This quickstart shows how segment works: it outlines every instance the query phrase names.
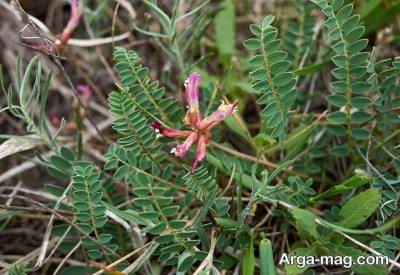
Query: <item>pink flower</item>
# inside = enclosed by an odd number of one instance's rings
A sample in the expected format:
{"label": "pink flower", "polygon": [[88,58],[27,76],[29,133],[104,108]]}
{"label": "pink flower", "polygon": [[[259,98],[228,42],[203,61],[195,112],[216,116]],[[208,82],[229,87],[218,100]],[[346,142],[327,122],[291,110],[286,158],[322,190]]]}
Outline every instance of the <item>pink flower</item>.
{"label": "pink flower", "polygon": [[185,99],[188,104],[188,110],[185,116],[184,121],[191,131],[185,131],[177,130],[163,126],[157,120],[150,125],[155,131],[157,135],[174,138],[182,138],[186,139],[183,143],[178,145],[170,151],[178,157],[184,157],[192,145],[197,142],[197,148],[195,158],[192,163],[192,172],[196,169],[197,165],[205,159],[207,142],[211,137],[211,129],[237,110],[237,102],[229,104],[222,102],[215,112],[203,119],[199,107],[199,91],[200,75],[193,72],[185,83],[186,88],[185,93]]}
{"label": "pink flower", "polygon": [[184,142],[184,143],[178,145],[170,151],[172,153],[176,154],[174,155],[180,157],[184,157],[187,152],[192,145],[198,138],[198,134],[194,132],[191,132],[190,134]]}
{"label": "pink flower", "polygon": [[162,126],[159,122],[155,121],[151,123],[151,127],[154,129],[156,133],[162,136],[168,137],[172,137],[187,138],[192,133],[189,131],[183,131],[177,130],[170,128]]}
{"label": "pink flower", "polygon": [[57,114],[53,112],[49,112],[49,117],[51,122],[55,128],[59,129],[61,126],[61,120],[59,116],[57,116]]}
{"label": "pink flower", "polygon": [[93,98],[93,94],[89,86],[87,85],[77,85],[76,88],[77,92],[82,95],[81,96],[82,100],[86,103],[89,103]]}
{"label": "pink flower", "polygon": [[189,77],[185,83],[186,89],[185,94],[185,98],[188,104],[188,110],[186,115],[184,119],[185,123],[189,126],[192,127],[198,124],[201,119],[201,114],[199,108],[199,91],[200,75],[196,73],[192,73]]}
{"label": "pink flower", "polygon": [[199,138],[198,143],[195,159],[192,164],[192,171],[194,171],[198,163],[203,161],[205,159],[206,155],[206,144],[207,140],[205,136],[203,135],[202,134]]}
{"label": "pink flower", "polygon": [[222,102],[216,111],[215,111],[209,116],[205,118],[198,124],[198,128],[204,130],[209,130],[230,115],[236,111],[237,107],[237,102],[236,102],[232,104],[226,104],[226,103],[222,101]]}

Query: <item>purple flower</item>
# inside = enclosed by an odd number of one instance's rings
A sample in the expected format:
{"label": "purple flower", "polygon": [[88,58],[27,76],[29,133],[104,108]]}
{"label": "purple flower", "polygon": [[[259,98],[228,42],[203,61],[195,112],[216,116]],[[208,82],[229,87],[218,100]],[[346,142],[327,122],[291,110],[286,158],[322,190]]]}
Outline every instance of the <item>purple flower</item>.
{"label": "purple flower", "polygon": [[184,131],[176,130],[171,128],[165,127],[158,122],[153,122],[151,125],[158,135],[174,138],[182,138],[186,139],[183,143],[178,145],[170,151],[178,157],[184,157],[191,146],[197,141],[197,148],[195,158],[192,163],[192,171],[195,171],[197,165],[205,159],[207,142],[211,137],[211,129],[237,110],[237,102],[229,104],[222,102],[215,112],[203,119],[199,107],[199,91],[200,75],[197,73],[192,73],[185,83],[186,88],[185,93],[185,99],[188,104],[188,110],[185,116],[184,121],[188,127],[192,129],[191,131]]}
{"label": "purple flower", "polygon": [[82,100],[86,103],[89,103],[93,98],[93,94],[89,86],[87,85],[80,85],[82,84],[76,86],[77,93],[78,92],[81,96]]}
{"label": "purple flower", "polygon": [[199,108],[199,91],[200,75],[196,73],[192,73],[189,77],[185,83],[186,88],[185,93],[185,100],[187,101],[188,105],[188,110],[184,119],[185,123],[189,126],[192,127],[198,124],[201,119],[201,114]]}

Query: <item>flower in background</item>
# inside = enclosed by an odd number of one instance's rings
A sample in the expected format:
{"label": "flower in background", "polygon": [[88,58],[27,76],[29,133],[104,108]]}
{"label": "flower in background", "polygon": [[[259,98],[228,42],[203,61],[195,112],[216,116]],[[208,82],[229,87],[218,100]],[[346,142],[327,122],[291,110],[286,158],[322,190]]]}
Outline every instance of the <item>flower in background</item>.
{"label": "flower in background", "polygon": [[77,85],[76,88],[77,92],[81,95],[81,98],[84,103],[88,103],[93,99],[93,95],[92,91],[88,85]]}
{"label": "flower in background", "polygon": [[66,45],[72,34],[78,25],[81,17],[83,13],[83,6],[82,1],[78,0],[69,0],[70,7],[71,11],[70,17],[66,26],[63,30],[59,38],[55,42],[56,46],[62,46]]}
{"label": "flower in background", "polygon": [[237,101],[232,104],[227,104],[224,102],[209,116],[203,118],[199,108],[199,91],[200,75],[196,73],[192,73],[185,83],[186,90],[185,91],[185,99],[188,104],[188,109],[184,119],[185,124],[192,130],[186,131],[178,130],[166,127],[157,121],[153,122],[151,126],[159,136],[174,138],[180,138],[185,139],[184,142],[178,145],[170,151],[178,157],[184,157],[192,145],[197,142],[197,146],[195,158],[192,163],[192,171],[194,171],[198,163],[203,161],[206,156],[206,151],[207,141],[211,139],[211,129],[237,110]]}
{"label": "flower in background", "polygon": [[49,115],[48,113],[51,122],[53,126],[57,129],[59,129],[61,126],[61,120],[59,116],[54,112],[49,112]]}

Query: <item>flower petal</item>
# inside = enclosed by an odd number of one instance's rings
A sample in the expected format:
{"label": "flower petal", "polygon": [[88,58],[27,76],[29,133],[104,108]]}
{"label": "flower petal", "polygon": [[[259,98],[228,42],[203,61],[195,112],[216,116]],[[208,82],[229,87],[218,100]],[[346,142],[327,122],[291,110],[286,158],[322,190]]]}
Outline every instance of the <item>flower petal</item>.
{"label": "flower petal", "polygon": [[198,136],[197,133],[193,132],[189,135],[189,136],[184,142],[184,143],[178,145],[170,152],[172,152],[178,157],[183,157],[187,152],[193,143],[197,140]]}
{"label": "flower petal", "polygon": [[189,106],[198,106],[199,100],[199,91],[200,75],[197,73],[192,73],[186,81],[185,83],[186,89],[185,94],[185,98]]}
{"label": "flower petal", "polygon": [[216,125],[230,115],[236,111],[237,111],[237,101],[232,104],[227,104],[222,101],[221,105],[218,108],[218,109],[209,116],[205,118],[199,123],[198,128],[201,130],[210,129]]}
{"label": "flower petal", "polygon": [[89,86],[87,85],[78,85],[77,84],[76,89],[82,96],[82,100],[86,103],[89,103],[93,98],[93,94]]}
{"label": "flower petal", "polygon": [[155,130],[156,133],[166,137],[172,137],[185,138],[189,137],[192,132],[188,131],[182,131],[166,127],[165,127],[158,122],[159,121],[155,121],[151,123],[151,127]]}
{"label": "flower petal", "polygon": [[194,161],[192,163],[192,173],[195,170],[199,162],[201,162],[205,159],[206,155],[206,142],[207,138],[203,135],[201,135],[198,140],[198,142],[196,154]]}
{"label": "flower petal", "polygon": [[201,120],[201,116],[199,108],[199,91],[200,75],[197,73],[192,73],[189,77],[185,83],[186,89],[185,94],[185,98],[188,104],[188,110],[184,119],[185,123],[194,127],[195,127],[200,120]]}

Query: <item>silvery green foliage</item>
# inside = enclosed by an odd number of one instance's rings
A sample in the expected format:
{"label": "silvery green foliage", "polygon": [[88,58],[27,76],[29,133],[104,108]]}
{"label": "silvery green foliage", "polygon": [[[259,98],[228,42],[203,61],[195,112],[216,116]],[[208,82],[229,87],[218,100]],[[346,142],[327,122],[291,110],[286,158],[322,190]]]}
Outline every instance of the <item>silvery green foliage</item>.
{"label": "silvery green foliage", "polygon": [[[398,123],[400,120],[396,113],[389,111],[400,107],[399,96],[396,92],[400,86],[400,81],[399,77],[400,71],[400,56],[393,59],[386,59],[375,62],[371,61],[368,67],[368,71],[371,75],[367,81],[373,85],[373,91],[377,96],[374,104],[377,110],[381,114],[378,118],[377,128],[381,130],[384,133],[389,134],[393,133],[391,125]],[[365,104],[368,106],[372,104],[371,102],[365,100]]]}
{"label": "silvery green foliage", "polygon": [[187,167],[188,172],[186,174],[183,178],[185,180],[185,184],[191,192],[195,193],[198,198],[203,201],[207,199],[207,197],[212,196],[217,196],[221,191],[221,190],[215,180],[215,176],[210,174],[204,166],[200,166],[193,173],[189,171],[189,167]]}
{"label": "silvery green foliage", "polygon": [[[0,88],[2,89],[7,100],[8,109],[12,115],[25,123],[27,132],[33,135],[29,136],[26,136],[27,139],[32,138],[40,139],[43,143],[52,146],[58,134],[59,133],[51,133],[47,123],[45,113],[46,103],[52,77],[51,72],[43,81],[42,68],[40,62],[38,62],[38,56],[34,56],[27,65],[23,75],[21,75],[20,66],[20,59],[18,59],[16,67],[17,67],[16,74],[17,81],[16,86],[16,92],[11,85],[6,89],[3,78],[2,66],[0,64]],[[17,99],[17,103],[14,103],[14,95]],[[34,75],[34,82],[30,81]],[[64,121],[62,120],[61,128],[63,127]]]}
{"label": "silvery green foliage", "polygon": [[25,275],[29,274],[27,272],[26,264],[12,264],[10,268],[8,274],[9,275]]}
{"label": "silvery green foliage", "polygon": [[[85,233],[94,235],[98,242],[112,250],[116,250],[118,246],[111,243],[112,235],[105,233],[101,233],[101,228],[107,223],[108,219],[105,213],[107,208],[101,203],[104,194],[102,190],[103,183],[100,179],[100,173],[94,171],[94,167],[91,163],[83,162],[79,162],[73,167],[72,186],[72,203],[77,224]],[[80,240],[87,250],[88,256],[93,259],[97,259],[103,256],[102,248],[91,240],[85,237]]]}
{"label": "silvery green foliage", "polygon": [[244,41],[244,45],[251,50],[257,51],[258,54],[251,58],[248,62],[254,69],[249,73],[252,80],[252,87],[263,95],[256,102],[266,107],[260,112],[263,117],[263,122],[267,128],[271,129],[271,136],[278,137],[281,141],[285,138],[287,122],[291,111],[291,108],[297,96],[296,80],[293,73],[290,70],[291,64],[287,59],[287,53],[281,50],[281,40],[277,38],[279,30],[271,25],[274,19],[274,16],[267,16],[263,21],[261,25],[251,25],[250,30],[255,37]]}
{"label": "silvery green foliage", "polygon": [[393,259],[394,259],[396,255],[395,253],[400,250],[400,240],[394,236],[390,235],[383,235],[377,237],[370,243],[370,247],[374,249],[384,255]]}
{"label": "silvery green foliage", "polygon": [[311,178],[305,181],[298,177],[290,176],[285,184],[281,185],[279,190],[273,196],[289,203],[296,206],[305,206],[308,202],[310,197],[316,194],[315,190],[312,187],[313,182]]}
{"label": "silvery green foliage", "polygon": [[288,59],[292,62],[293,69],[297,69],[301,64],[302,66],[308,65],[308,57],[313,54],[315,48],[313,44],[316,22],[315,17],[311,15],[315,8],[313,4],[306,0],[295,0],[293,2],[295,10],[295,16],[286,23],[287,30],[284,32],[283,43],[284,50],[288,53]]}
{"label": "silvery green foliage", "polygon": [[349,4],[345,5],[343,0],[325,1],[327,0],[315,0],[314,2],[321,8],[326,18],[324,25],[328,28],[329,32],[328,36],[332,43],[332,48],[335,52],[331,60],[336,66],[331,72],[337,81],[331,83],[330,86],[334,94],[327,97],[328,102],[332,105],[338,108],[338,110],[329,114],[327,118],[331,124],[327,128],[337,136],[347,136],[347,143],[341,145],[334,149],[337,155],[346,155],[354,140],[364,140],[368,138],[369,131],[361,126],[372,117],[365,109],[369,106],[370,100],[366,97],[365,93],[374,87],[367,80],[367,66],[370,53],[363,51],[368,43],[368,39],[362,38],[366,28],[360,25],[360,15],[352,15],[353,5]]}
{"label": "silvery green foliage", "polygon": [[[194,262],[203,259],[205,254],[196,248],[200,241],[196,238],[197,232],[190,228],[186,219],[178,219],[180,208],[179,204],[175,201],[176,191],[175,187],[180,187],[173,183],[172,165],[165,166],[162,171],[154,165],[151,173],[148,172],[149,166],[138,158],[130,151],[126,151],[123,147],[119,147],[112,145],[109,149],[106,155],[107,161],[105,167],[107,170],[116,169],[114,177],[119,180],[124,180],[132,188],[135,198],[132,205],[128,208],[127,213],[134,218],[135,222],[142,228],[142,232],[154,237],[155,242],[159,244],[153,253],[158,256],[159,261],[169,265],[176,265],[179,263],[179,270],[184,271],[191,267]],[[179,180],[183,176],[178,176],[177,183]],[[181,263],[182,256],[184,259]]]}
{"label": "silvery green foliage", "polygon": [[[115,67],[124,89],[120,93],[125,91],[125,100],[130,101],[132,106],[125,106],[128,108],[139,108],[141,112],[149,113],[153,114],[166,122],[176,121],[176,119],[180,117],[179,112],[180,108],[177,101],[165,95],[165,89],[159,86],[159,81],[151,81],[149,77],[149,68],[142,66],[139,56],[133,51],[129,51],[123,48],[117,47],[114,53]],[[110,103],[114,102],[112,97]],[[117,102],[116,105],[121,104]],[[125,104],[129,104],[126,101]]]}

